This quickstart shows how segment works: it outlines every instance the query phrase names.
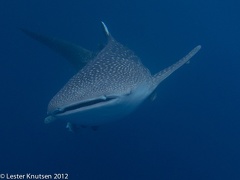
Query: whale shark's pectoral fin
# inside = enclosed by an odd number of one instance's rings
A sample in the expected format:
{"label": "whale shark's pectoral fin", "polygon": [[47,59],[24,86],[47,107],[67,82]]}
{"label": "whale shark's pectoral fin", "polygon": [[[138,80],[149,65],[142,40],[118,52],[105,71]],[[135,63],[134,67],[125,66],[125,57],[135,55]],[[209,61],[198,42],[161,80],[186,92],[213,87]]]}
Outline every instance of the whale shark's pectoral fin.
{"label": "whale shark's pectoral fin", "polygon": [[199,45],[197,46],[184,57],[174,64],[164,69],[158,73],[153,76],[154,86],[154,90],[157,87],[159,83],[160,83],[175,71],[190,60],[201,48],[201,46]]}
{"label": "whale shark's pectoral fin", "polygon": [[55,38],[48,37],[25,29],[21,29],[25,34],[34,39],[40,42],[56,52],[66,58],[74,67],[77,71],[81,69],[84,66],[92,59],[96,56],[96,53],[90,51],[72,43],[71,43]]}

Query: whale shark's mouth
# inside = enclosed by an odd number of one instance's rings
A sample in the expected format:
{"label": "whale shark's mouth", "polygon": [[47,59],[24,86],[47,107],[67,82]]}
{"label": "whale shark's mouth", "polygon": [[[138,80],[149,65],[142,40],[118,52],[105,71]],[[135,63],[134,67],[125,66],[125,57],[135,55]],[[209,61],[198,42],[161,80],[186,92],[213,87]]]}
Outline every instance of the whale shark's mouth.
{"label": "whale shark's mouth", "polygon": [[105,97],[103,98],[95,99],[87,101],[82,102],[67,106],[61,109],[57,109],[57,110],[53,112],[53,115],[62,115],[66,113],[70,113],[74,111],[80,111],[85,109],[89,109],[99,106],[104,106],[102,105],[107,104],[111,102],[112,101],[117,99],[117,97]]}

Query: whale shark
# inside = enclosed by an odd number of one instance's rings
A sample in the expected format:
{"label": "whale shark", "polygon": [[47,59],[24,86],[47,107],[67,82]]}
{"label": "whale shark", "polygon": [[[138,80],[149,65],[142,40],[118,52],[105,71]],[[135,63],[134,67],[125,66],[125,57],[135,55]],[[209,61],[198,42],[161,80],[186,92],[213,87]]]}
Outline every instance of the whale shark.
{"label": "whale shark", "polygon": [[123,118],[134,111],[137,108],[148,98],[155,92],[158,85],[175,71],[185,64],[201,49],[200,44],[193,49],[184,57],[172,65],[164,69],[153,75],[150,72],[142,63],[139,57],[131,50],[120,43],[112,36],[104,22],[101,22],[106,36],[107,42],[103,49],[98,52],[93,52],[71,43],[57,39],[48,37],[26,30],[22,29],[22,31],[31,37],[46,45],[50,48],[67,58],[77,71],[77,72],[56,94],[49,102],[47,112],[47,116],[44,121],[48,123],[55,121],[66,121],[68,130],[73,131],[75,127],[81,126],[84,127],[91,127],[94,129],[103,124],[115,121]]}

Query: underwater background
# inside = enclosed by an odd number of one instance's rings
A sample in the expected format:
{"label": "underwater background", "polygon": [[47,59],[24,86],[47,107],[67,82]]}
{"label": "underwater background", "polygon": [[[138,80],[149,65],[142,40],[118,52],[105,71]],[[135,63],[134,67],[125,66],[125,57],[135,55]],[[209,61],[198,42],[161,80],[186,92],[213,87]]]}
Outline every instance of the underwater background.
{"label": "underwater background", "polygon": [[[149,180],[236,180],[240,179],[240,113],[239,109],[240,97],[240,20],[240,1],[234,0],[225,1],[221,0],[187,0],[183,1],[173,0],[131,0],[102,1],[92,0],[85,1],[43,0],[11,0],[1,0],[0,5],[0,78],[1,82],[0,95],[1,100],[0,107],[1,116],[0,137],[0,173],[19,174],[31,173],[36,174],[44,174],[65,173],[69,174],[69,179],[90,180],[121,180],[126,179]],[[90,129],[83,129],[78,133],[72,133],[65,130],[66,123],[58,122],[46,125],[43,121],[45,117],[48,103],[53,96],[74,74],[74,68],[63,58],[21,32],[19,28],[24,28],[46,35],[59,38],[76,43],[88,49],[96,50],[106,42],[100,21],[105,22],[114,38],[134,51],[153,74],[179,60],[198,44],[202,44],[202,49],[193,59],[160,84],[157,90],[157,98],[153,101],[147,101],[133,113],[120,121],[101,126],[96,132]]]}

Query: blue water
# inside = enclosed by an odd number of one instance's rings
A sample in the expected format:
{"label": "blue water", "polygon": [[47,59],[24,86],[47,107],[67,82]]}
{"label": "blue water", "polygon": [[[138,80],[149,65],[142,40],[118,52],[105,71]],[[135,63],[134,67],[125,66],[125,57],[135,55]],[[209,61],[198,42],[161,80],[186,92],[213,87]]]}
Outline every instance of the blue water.
{"label": "blue water", "polygon": [[[0,95],[1,99],[0,108],[1,115],[0,138],[0,173],[24,174],[25,173],[40,174],[69,173],[69,179],[90,180],[121,180],[125,179],[178,180],[236,180],[240,179],[240,113],[239,109],[240,97],[240,75],[239,71],[240,63],[240,25],[239,21],[240,13],[240,1],[231,0],[227,1],[209,0],[211,1],[193,0],[178,1],[136,0],[99,1],[95,0],[79,1],[36,0],[32,1],[23,0],[19,1],[12,1],[2,0],[0,4],[0,77],[1,82]],[[144,64],[154,73],[177,61],[195,46],[201,44],[203,49],[186,65],[176,72],[162,83],[157,90],[157,98],[154,102],[148,101],[135,112],[121,121],[100,127],[96,132],[89,129],[83,129],[80,133],[74,134],[67,131],[64,123],[55,123],[46,125],[42,122],[46,116],[47,104],[52,97],[66,82],[74,74],[74,70],[64,59],[37,42],[24,35],[18,28],[24,28],[47,35],[64,39],[94,50],[105,40],[100,22],[102,20],[107,24],[113,36],[120,42],[133,50],[141,59]]]}

